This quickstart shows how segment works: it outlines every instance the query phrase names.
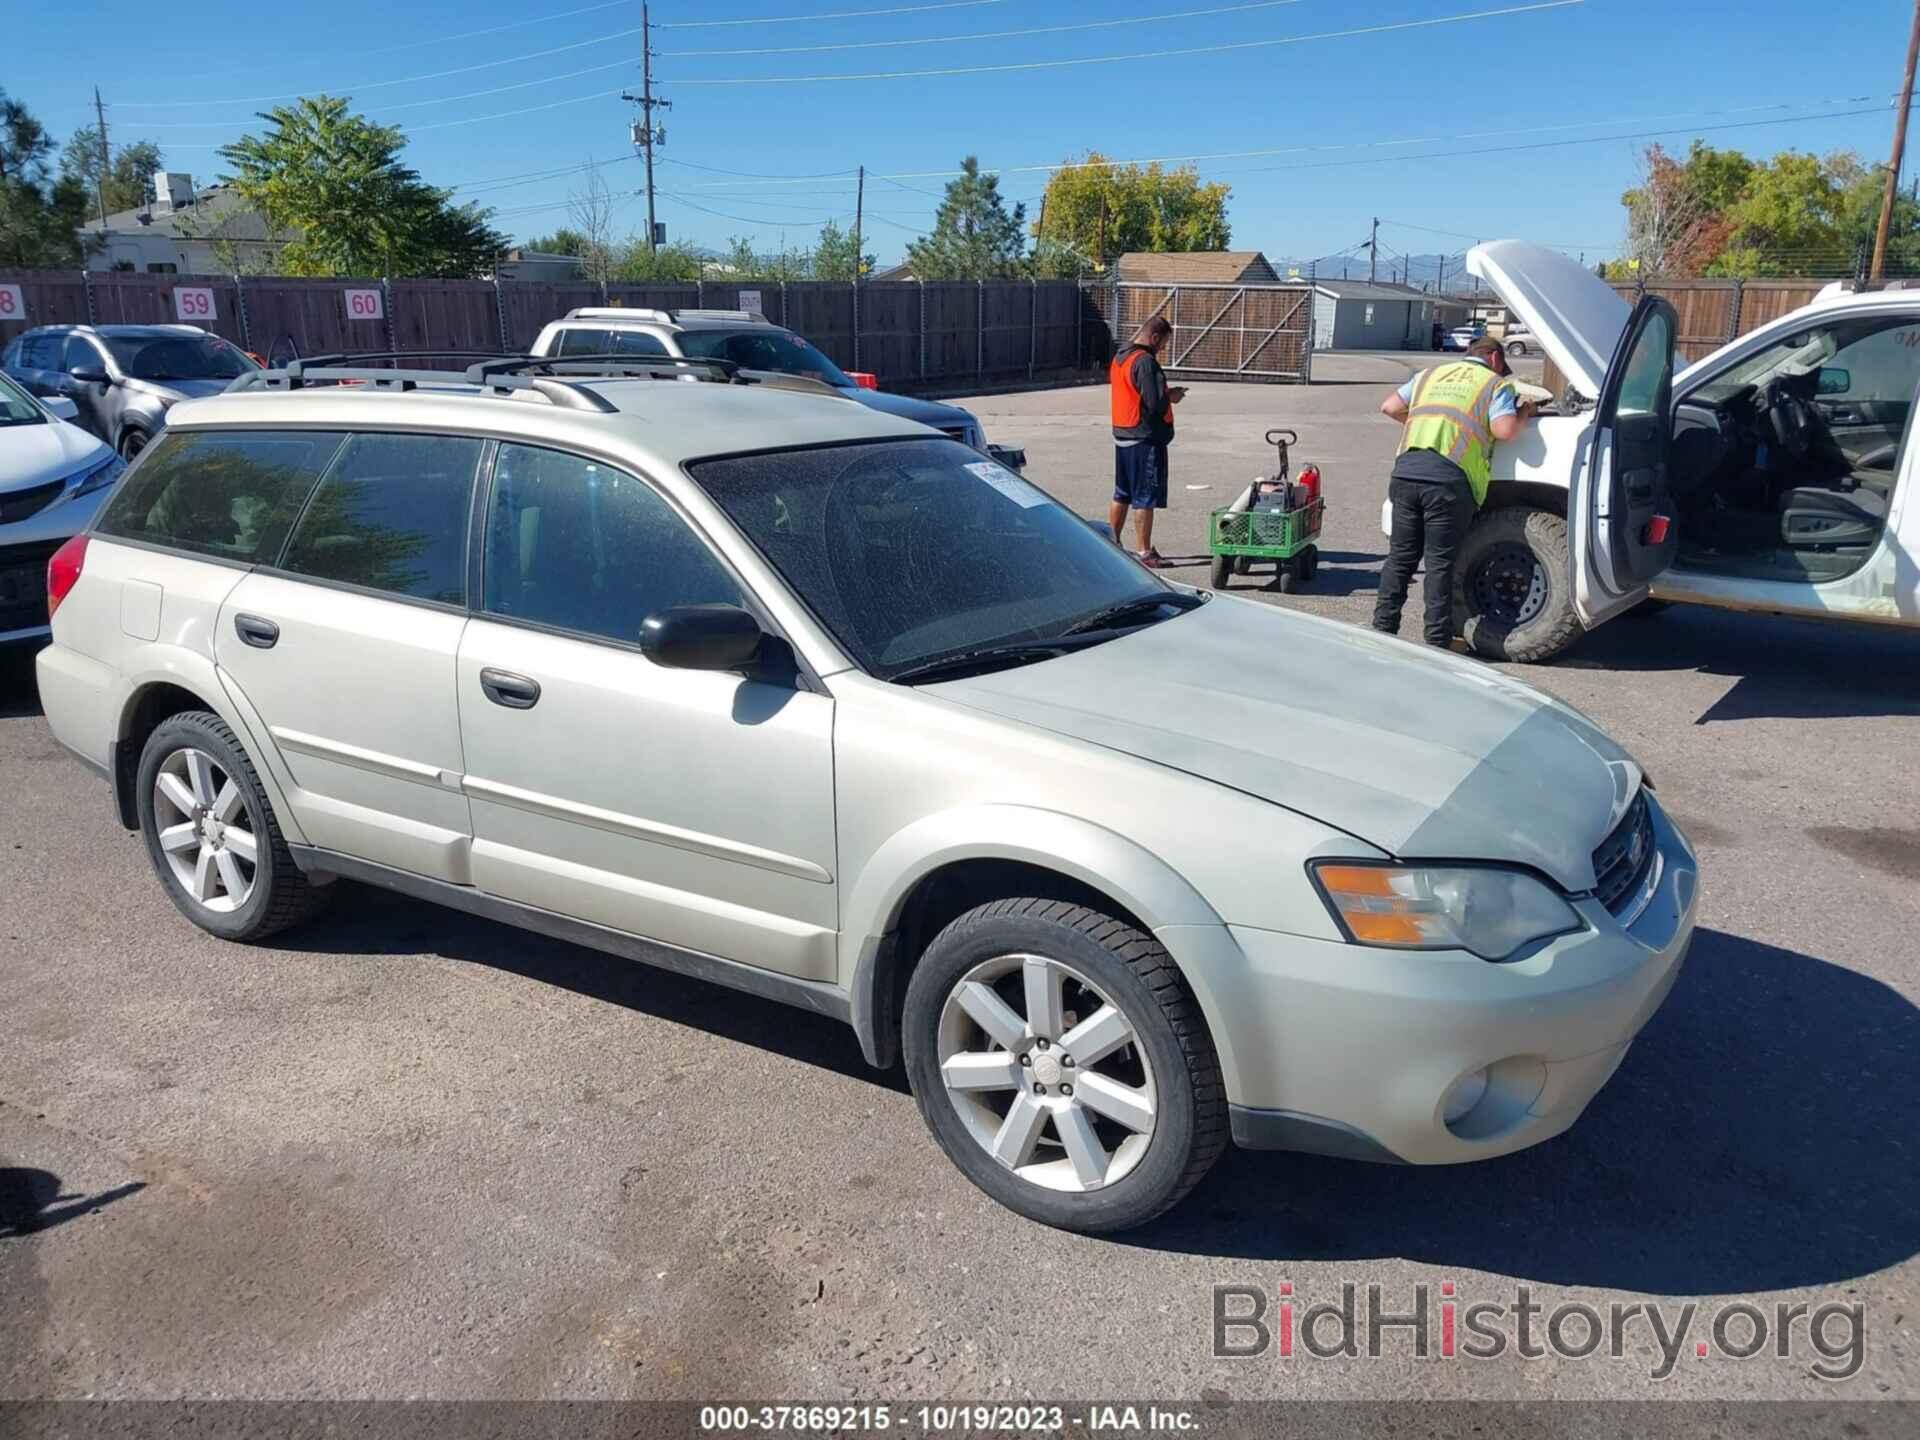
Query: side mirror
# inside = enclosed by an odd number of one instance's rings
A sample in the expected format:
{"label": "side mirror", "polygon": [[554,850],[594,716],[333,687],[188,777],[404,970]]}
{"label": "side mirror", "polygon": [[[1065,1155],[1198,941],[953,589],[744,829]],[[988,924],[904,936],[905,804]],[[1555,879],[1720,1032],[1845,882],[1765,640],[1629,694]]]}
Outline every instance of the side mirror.
{"label": "side mirror", "polygon": [[1852,387],[1850,371],[1841,367],[1822,367],[1816,374],[1816,393],[1820,395],[1836,395],[1848,393]]}
{"label": "side mirror", "polygon": [[756,619],[744,610],[730,605],[692,605],[675,607],[649,615],[642,623],[640,634],[641,653],[662,666],[694,670],[718,671],[737,670],[756,661],[765,635]]}
{"label": "side mirror", "polygon": [[69,368],[68,375],[77,382],[105,384],[109,382],[109,376],[102,368],[82,364]]}
{"label": "side mirror", "polygon": [[64,396],[42,397],[41,402],[45,409],[58,419],[65,421],[75,421],[78,415],[78,407],[72,399]]}

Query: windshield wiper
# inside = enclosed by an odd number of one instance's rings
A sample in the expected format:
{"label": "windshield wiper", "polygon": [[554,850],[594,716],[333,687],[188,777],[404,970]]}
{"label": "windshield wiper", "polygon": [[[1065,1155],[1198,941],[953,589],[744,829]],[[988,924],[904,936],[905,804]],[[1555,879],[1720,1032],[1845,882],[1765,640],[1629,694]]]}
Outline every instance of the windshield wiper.
{"label": "windshield wiper", "polygon": [[1145,620],[1153,611],[1171,605],[1184,612],[1207,602],[1201,595],[1178,591],[1169,591],[1163,594],[1140,596],[1101,609],[1079,620],[1062,632],[1062,636],[1073,636],[1113,627],[1135,618]]}
{"label": "windshield wiper", "polygon": [[1052,640],[1041,642],[1020,642],[980,647],[946,655],[913,665],[886,677],[891,683],[906,683],[937,678],[950,678],[1054,657],[1082,646],[1075,643]]}

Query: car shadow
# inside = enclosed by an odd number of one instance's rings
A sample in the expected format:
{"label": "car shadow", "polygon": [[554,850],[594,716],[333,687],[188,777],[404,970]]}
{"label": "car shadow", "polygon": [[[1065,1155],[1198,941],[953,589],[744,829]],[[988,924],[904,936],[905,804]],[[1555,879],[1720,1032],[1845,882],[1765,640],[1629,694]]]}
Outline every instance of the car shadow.
{"label": "car shadow", "polygon": [[1755,718],[1830,718],[1920,715],[1920,643],[1909,629],[1745,613],[1692,605],[1675,605],[1652,613],[1623,617],[1582,638],[1558,666],[1640,673],[1689,670],[1735,680],[1731,688],[1696,718],[1695,725]]}
{"label": "car shadow", "polygon": [[486,919],[413,900],[389,891],[344,880],[335,882],[341,892],[322,916],[273,942],[292,951],[368,955],[430,955],[504,971],[902,1093],[907,1091],[903,1070],[876,1071],[866,1063],[852,1028],[833,1019],[808,1015],[788,1005]]}
{"label": "car shadow", "polygon": [[40,716],[43,710],[38,693],[34,659],[38,646],[11,646],[0,650],[0,719]]}
{"label": "car shadow", "polygon": [[93,1195],[63,1194],[60,1178],[48,1171],[29,1167],[0,1167],[0,1239],[17,1238],[45,1231],[94,1212],[145,1188],[144,1182],[133,1181]]}
{"label": "car shadow", "polygon": [[1461,1166],[1397,1167],[1282,1153],[1233,1151],[1186,1206],[1121,1243],[1187,1253],[1275,1262],[1399,1259],[1557,1284],[1693,1296],[1836,1284],[1900,1263],[1920,1251],[1920,1189],[1913,1184],[1912,1103],[1920,1088],[1920,1010],[1888,986],[1833,963],[1718,931],[1702,930],[1670,999],[1645,1029],[1620,1070],[1569,1133],[1516,1155]]}

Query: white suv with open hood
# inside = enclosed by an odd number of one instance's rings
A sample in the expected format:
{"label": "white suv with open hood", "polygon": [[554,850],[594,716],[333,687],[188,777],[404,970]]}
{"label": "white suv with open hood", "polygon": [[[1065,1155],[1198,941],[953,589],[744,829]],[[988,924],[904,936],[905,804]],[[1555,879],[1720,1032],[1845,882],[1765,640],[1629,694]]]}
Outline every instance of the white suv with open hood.
{"label": "white suv with open hood", "polygon": [[1834,285],[1811,304],[1738,339],[1675,374],[1676,315],[1667,301],[1648,295],[1631,307],[1593,272],[1555,251],[1503,240],[1470,250],[1467,268],[1493,286],[1563,374],[1578,413],[1543,417],[1494,450],[1493,483],[1462,548],[1456,572],[1456,616],[1474,649],[1493,658],[1541,662],[1563,653],[1582,633],[1649,597],[1742,609],[1912,625],[1920,622],[1920,510],[1910,503],[1916,460],[1908,437],[1920,376],[1920,291],[1853,293]]}

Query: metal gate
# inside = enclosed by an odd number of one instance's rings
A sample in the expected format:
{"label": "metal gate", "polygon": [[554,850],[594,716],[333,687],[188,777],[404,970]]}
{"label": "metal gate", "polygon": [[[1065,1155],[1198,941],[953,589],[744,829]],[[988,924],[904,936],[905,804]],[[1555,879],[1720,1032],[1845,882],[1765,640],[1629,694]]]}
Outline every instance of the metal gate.
{"label": "metal gate", "polygon": [[1148,320],[1162,315],[1173,324],[1171,342],[1161,355],[1164,368],[1171,373],[1251,380],[1310,383],[1312,287],[1304,284],[1228,285],[1118,283],[1107,287],[1105,309],[1115,345],[1127,343]]}

